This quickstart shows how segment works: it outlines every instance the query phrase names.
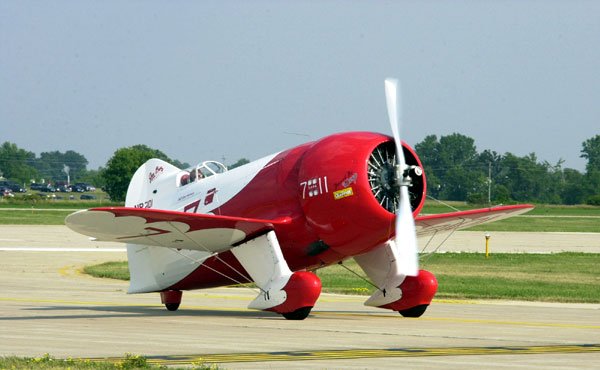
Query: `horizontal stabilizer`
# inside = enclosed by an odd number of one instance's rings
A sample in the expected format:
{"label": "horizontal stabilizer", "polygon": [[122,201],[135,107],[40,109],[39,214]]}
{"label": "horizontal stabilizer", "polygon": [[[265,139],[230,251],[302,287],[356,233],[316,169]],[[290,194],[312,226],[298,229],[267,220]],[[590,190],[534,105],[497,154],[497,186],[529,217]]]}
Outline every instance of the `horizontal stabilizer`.
{"label": "horizontal stabilizer", "polygon": [[420,216],[415,219],[417,234],[420,237],[434,234],[438,232],[457,230],[495,221],[515,216],[527,212],[534,206],[527,204],[521,205],[502,206],[464,211],[460,211],[448,213]]}
{"label": "horizontal stabilizer", "polygon": [[288,217],[276,220],[265,220],[236,217],[188,213],[174,211],[123,207],[107,207],[80,211],[73,213],[66,218],[65,222],[68,227],[77,232],[96,238],[100,241],[109,241],[170,248],[196,250],[218,253],[229,249],[233,246],[253,238],[271,230],[278,224],[285,224],[291,221]]}

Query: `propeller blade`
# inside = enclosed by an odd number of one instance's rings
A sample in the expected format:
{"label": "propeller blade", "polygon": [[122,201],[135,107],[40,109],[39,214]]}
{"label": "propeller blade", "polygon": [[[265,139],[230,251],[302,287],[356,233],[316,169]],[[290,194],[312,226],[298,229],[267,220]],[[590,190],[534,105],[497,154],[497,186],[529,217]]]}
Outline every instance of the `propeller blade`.
{"label": "propeller blade", "polygon": [[418,260],[417,243],[415,226],[411,208],[408,190],[409,185],[404,178],[404,174],[406,167],[400,134],[402,120],[401,120],[399,83],[397,79],[387,78],[385,81],[385,86],[386,100],[389,120],[395,143],[397,156],[398,160],[397,179],[400,190],[400,205],[396,213],[395,236],[395,242],[399,255],[399,272],[408,276],[414,276],[418,275]]}
{"label": "propeller blade", "polygon": [[[400,98],[398,90],[398,85],[399,83],[397,79],[387,78],[385,81],[385,90],[387,107],[389,120],[398,155],[398,148],[401,148],[400,130],[401,118],[401,113],[399,109],[398,99]],[[404,163],[403,159],[400,163]],[[403,158],[403,152],[402,155]]]}
{"label": "propeller blade", "polygon": [[398,246],[399,264],[399,272],[408,276],[418,276],[418,252],[415,226],[409,199],[408,186],[401,186],[400,193],[400,207],[396,216],[396,245]]}

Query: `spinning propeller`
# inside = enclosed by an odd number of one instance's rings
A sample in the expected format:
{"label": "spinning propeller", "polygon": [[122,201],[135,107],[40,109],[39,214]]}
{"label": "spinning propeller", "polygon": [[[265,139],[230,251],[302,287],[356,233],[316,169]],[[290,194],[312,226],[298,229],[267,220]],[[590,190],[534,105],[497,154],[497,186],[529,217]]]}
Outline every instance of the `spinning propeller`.
{"label": "spinning propeller", "polygon": [[397,161],[395,178],[400,189],[400,195],[399,206],[396,212],[395,235],[395,242],[399,258],[399,273],[409,276],[418,276],[418,258],[416,233],[414,220],[411,209],[408,188],[410,185],[409,168],[406,164],[400,136],[401,122],[401,110],[400,97],[397,79],[387,78],[385,81],[385,88],[387,108],[390,124],[395,142]]}

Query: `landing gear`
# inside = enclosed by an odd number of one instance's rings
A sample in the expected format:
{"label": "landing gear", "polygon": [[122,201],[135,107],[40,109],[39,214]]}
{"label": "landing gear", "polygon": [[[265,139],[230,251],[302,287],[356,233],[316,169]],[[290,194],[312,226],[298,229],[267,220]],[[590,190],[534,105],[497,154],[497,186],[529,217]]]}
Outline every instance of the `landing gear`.
{"label": "landing gear", "polygon": [[182,292],[177,290],[169,290],[160,292],[161,297],[161,301],[169,311],[176,311],[179,307],[181,302],[182,296]]}
{"label": "landing gear", "polygon": [[424,305],[420,305],[407,309],[398,311],[403,317],[416,318],[417,318],[423,315],[426,310],[428,306],[428,304],[422,304]]}
{"label": "landing gear", "polygon": [[170,311],[175,311],[179,308],[180,304],[181,303],[165,303],[165,307]]}
{"label": "landing gear", "polygon": [[282,313],[282,316],[288,320],[303,320],[308,317],[312,309],[312,307],[303,307],[288,313]]}

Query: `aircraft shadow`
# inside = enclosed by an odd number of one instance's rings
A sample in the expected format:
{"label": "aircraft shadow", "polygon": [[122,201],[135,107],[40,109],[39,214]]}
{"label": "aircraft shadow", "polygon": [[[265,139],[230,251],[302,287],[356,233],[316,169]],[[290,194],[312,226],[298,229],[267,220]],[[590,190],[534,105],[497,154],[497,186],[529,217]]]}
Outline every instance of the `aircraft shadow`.
{"label": "aircraft shadow", "polygon": [[56,320],[73,319],[98,318],[120,318],[143,317],[222,317],[260,319],[281,319],[280,315],[271,312],[239,310],[197,309],[186,309],[185,307],[173,312],[167,310],[163,307],[137,306],[110,306],[79,305],[75,306],[49,306],[21,309],[25,311],[54,312],[58,314],[37,315],[29,316],[8,316],[0,317],[0,321]]}

